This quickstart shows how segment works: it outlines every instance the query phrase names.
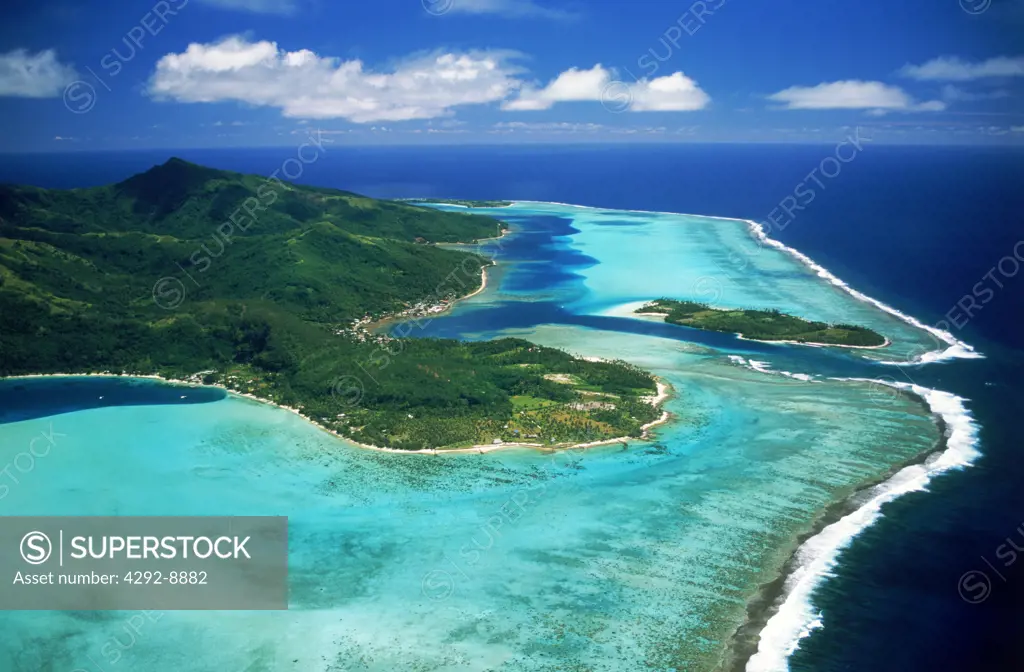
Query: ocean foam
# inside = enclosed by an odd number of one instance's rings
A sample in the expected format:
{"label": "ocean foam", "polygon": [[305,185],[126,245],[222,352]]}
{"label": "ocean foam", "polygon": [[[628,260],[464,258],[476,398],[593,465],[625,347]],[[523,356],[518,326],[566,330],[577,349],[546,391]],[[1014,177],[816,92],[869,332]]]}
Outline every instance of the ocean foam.
{"label": "ocean foam", "polygon": [[773,375],[779,375],[806,382],[821,382],[814,380],[814,376],[802,373],[794,373],[786,371],[777,371],[771,368],[769,363],[753,359],[747,360],[740,356],[734,355],[729,355],[728,358],[733,362],[739,365],[744,366],[758,372]]}
{"label": "ocean foam", "polygon": [[535,201],[513,201],[513,205],[528,205],[532,204],[549,205],[608,212],[625,212],[645,214],[687,216],[745,223],[754,237],[764,243],[789,254],[800,261],[824,280],[848,293],[856,299],[870,304],[931,335],[948,346],[944,349],[926,352],[910,360],[903,362],[882,361],[878,363],[897,366],[918,365],[956,359],[976,359],[985,357],[970,345],[958,339],[948,331],[924,324],[923,322],[853,288],[805,254],[777,240],[771,238],[765,233],[763,225],[753,220],[707,215],[696,215],[658,211],[634,210],[620,210],[557,202]]}
{"label": "ocean foam", "polygon": [[905,362],[881,362],[886,364],[899,365],[912,365],[929,363],[958,358],[976,359],[984,356],[975,351],[973,347],[956,338],[950,332],[926,325],[919,320],[896,309],[853,288],[806,255],[797,250],[767,236],[762,225],[752,220],[745,220],[755,238],[771,246],[788,253],[816,272],[819,277],[838,287],[860,301],[868,303],[883,311],[888,313],[915,327],[925,331],[948,345],[947,349],[927,352],[912,360]]}
{"label": "ocean foam", "polygon": [[778,672],[789,669],[788,660],[803,638],[823,626],[821,613],[815,611],[811,598],[814,590],[830,573],[837,563],[839,554],[860,533],[880,517],[882,506],[907,493],[925,490],[930,480],[941,473],[971,465],[978,456],[978,427],[964,404],[964,399],[950,393],[909,384],[866,379],[837,379],[833,380],[851,380],[910,390],[924,398],[932,412],[940,416],[946,424],[946,450],[922,464],[909,466],[869,491],[870,499],[855,511],[828,526],[801,546],[795,556],[797,568],[786,580],[784,600],[760,633],[757,653],[752,656],[746,666],[747,672]]}

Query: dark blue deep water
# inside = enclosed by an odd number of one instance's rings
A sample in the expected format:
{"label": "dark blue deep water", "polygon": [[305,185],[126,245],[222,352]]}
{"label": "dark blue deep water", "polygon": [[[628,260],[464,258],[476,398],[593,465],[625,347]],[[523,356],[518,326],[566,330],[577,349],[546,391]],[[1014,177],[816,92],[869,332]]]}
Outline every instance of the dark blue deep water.
{"label": "dark blue deep water", "polygon": [[[809,180],[807,176],[835,152],[835,146],[731,145],[516,147],[344,148],[334,146],[302,172],[299,182],[336,187],[380,197],[428,196],[491,199],[547,200],[621,209],[659,210],[765,220],[802,182],[814,190],[814,200],[790,217],[775,218],[788,224],[772,235],[809,255],[855,287],[931,324],[946,319],[953,333],[986,354],[987,360],[962,360],[907,370],[915,382],[965,396],[982,429],[982,457],[971,469],[937,478],[928,492],[909,495],[886,507],[884,518],[857,539],[815,601],[825,612],[826,627],[805,640],[792,661],[794,671],[1024,670],[1024,543],[1024,441],[1018,423],[1024,415],[1024,264],[1024,242],[1024,155],[1022,149],[876,146],[870,143],[834,176]],[[116,181],[168,159],[170,152],[149,151],[132,153],[0,156],[0,181],[77,188]],[[293,147],[246,150],[197,150],[173,152],[185,159],[225,169],[268,175],[296,154]],[[537,287],[592,261],[582,257],[537,265]],[[517,238],[515,245],[542,244],[551,230]],[[558,306],[540,303],[534,310],[558,312]]]}
{"label": "dark blue deep water", "polygon": [[62,377],[0,379],[0,424],[16,422],[54,415],[98,408],[143,405],[158,405],[210,403],[224,398],[227,394],[224,390],[213,387],[192,387],[167,385],[159,381],[134,378],[106,377]]}

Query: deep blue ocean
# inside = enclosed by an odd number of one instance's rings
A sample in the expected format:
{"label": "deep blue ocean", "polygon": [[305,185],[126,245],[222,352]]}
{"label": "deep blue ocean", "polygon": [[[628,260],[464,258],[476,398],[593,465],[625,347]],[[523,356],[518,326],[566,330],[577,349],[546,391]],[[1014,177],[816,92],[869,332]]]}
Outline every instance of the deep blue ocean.
{"label": "deep blue ocean", "polygon": [[[834,145],[730,145],[327,148],[295,181],[384,197],[439,197],[554,201],[611,208],[668,211],[765,220],[802,183],[813,186],[816,198],[770,235],[811,256],[854,287],[930,324],[947,319],[950,331],[986,355],[985,360],[961,360],[892,372],[894,377],[953,392],[970,400],[969,406],[982,427],[982,457],[971,469],[942,476],[926,492],[909,495],[884,508],[885,517],[856,540],[816,599],[832,624],[803,641],[792,661],[793,670],[1024,670],[1024,568],[1024,447],[1017,422],[1024,413],[1024,264],[1024,243],[1024,149],[876,146],[869,144],[835,175],[808,182],[808,175],[836,152]],[[213,167],[269,175],[295,154],[295,147],[278,148],[21,155],[0,157],[0,181],[66,188],[115,182],[175,156]],[[565,273],[563,264],[587,261],[552,259],[549,273]]]}

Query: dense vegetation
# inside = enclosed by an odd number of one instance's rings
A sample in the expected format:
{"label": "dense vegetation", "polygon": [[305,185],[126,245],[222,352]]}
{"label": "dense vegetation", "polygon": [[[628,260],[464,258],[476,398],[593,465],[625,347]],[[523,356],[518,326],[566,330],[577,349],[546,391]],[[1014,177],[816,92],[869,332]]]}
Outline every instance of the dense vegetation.
{"label": "dense vegetation", "polygon": [[486,343],[372,336],[358,325],[419,303],[437,304],[478,289],[487,258],[426,243],[471,241],[499,233],[499,222],[484,216],[448,212],[210,169],[175,159],[113,186],[65,191],[0,186],[0,376],[48,372],[111,372],[152,373],[222,384],[294,407],[332,429],[361,441],[403,448],[437,447],[516,439],[552,444],[636,434],[658,412],[640,398],[656,389],[652,377],[625,364],[582,362],[563,352],[509,339]]}
{"label": "dense vegetation", "polygon": [[408,199],[421,203],[431,203],[461,206],[469,208],[490,208],[507,207],[512,205],[512,201],[490,200],[474,200],[452,199],[430,198],[422,198],[418,199]]}
{"label": "dense vegetation", "polygon": [[883,336],[865,327],[843,324],[831,324],[808,320],[784,314],[776,310],[731,310],[714,308],[704,303],[659,299],[640,308],[637,313],[663,313],[669,323],[715,331],[741,334],[744,338],[769,341],[787,340],[806,343],[867,347],[884,345],[886,341]]}

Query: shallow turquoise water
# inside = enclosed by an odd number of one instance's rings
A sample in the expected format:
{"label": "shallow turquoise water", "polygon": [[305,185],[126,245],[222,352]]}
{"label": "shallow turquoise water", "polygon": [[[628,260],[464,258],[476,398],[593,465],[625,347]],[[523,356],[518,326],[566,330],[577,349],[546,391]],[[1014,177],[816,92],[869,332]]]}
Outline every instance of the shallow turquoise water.
{"label": "shallow turquoise water", "polygon": [[[717,664],[759,584],[772,580],[826,506],[934,447],[939,432],[923,404],[873,384],[827,381],[807,382],[753,371],[728,360],[729,351],[667,338],[557,324],[499,330],[591,356],[624,358],[654,371],[677,391],[665,407],[677,417],[647,442],[549,454],[523,450],[448,456],[399,455],[353,448],[287,412],[236,397],[192,406],[142,406],[88,410],[0,425],[4,463],[42,430],[62,434],[52,450],[0,504],[0,514],[281,514],[290,516],[290,610],[286,612],[163,612],[128,646],[124,613],[0,613],[0,670],[106,670],[111,666],[109,642],[116,637],[120,670],[556,670],[710,669]],[[717,220],[573,210],[578,233],[558,242],[600,262],[575,269],[580,278],[533,292],[583,315],[600,315],[624,304],[662,296],[695,297],[721,249],[745,245],[742,224]],[[923,338],[908,325],[851,298],[775,250],[763,250],[744,274],[721,280],[721,305],[773,306],[809,317],[868,322],[908,348]],[[509,261],[488,291],[458,307],[450,321],[528,294],[506,288],[523,266]],[[474,333],[495,331],[480,323]]]}
{"label": "shallow turquoise water", "polygon": [[[823,393],[816,384],[773,379],[720,363],[713,357],[648,349],[670,382],[687,393],[668,404],[683,420],[659,432],[658,443],[549,455],[524,451],[462,456],[403,456],[348,448],[292,414],[235,397],[206,405],[84,411],[3,426],[4,444],[16,446],[48,428],[65,435],[31,476],[38,476],[3,502],[6,512],[24,514],[287,514],[291,521],[290,613],[168,613],[124,655],[145,670],[173,669],[171,652],[186,647],[195,658],[189,669],[224,669],[241,661],[289,669],[554,669],[574,661],[595,669],[638,669],[645,659],[659,668],[712,655],[726,625],[742,608],[745,587],[763,577],[762,564],[777,565],[785,538],[806,526],[796,514],[820,507],[851,484],[883,472],[885,465],[931,446],[935,428],[916,405],[904,402],[864,430],[875,392],[869,387]],[[3,669],[66,669],[100,659],[104,641],[120,631],[125,614],[7,614],[3,614]],[[783,412],[800,412],[803,422],[797,429]],[[622,343],[607,342],[593,349],[620,348]],[[831,472],[821,473],[820,464],[831,460]],[[758,403],[737,403],[741,393]]]}
{"label": "shallow turquoise water", "polygon": [[703,301],[720,308],[776,309],[808,319],[837,323],[851,323],[870,327],[894,341],[890,347],[879,351],[861,350],[857,352],[875,359],[900,361],[947,345],[929,333],[852,296],[842,288],[818,278],[818,273],[788,253],[757,241],[744,221],[680,214],[627,212],[554,204],[524,202],[507,209],[517,215],[544,215],[568,218],[578,233],[560,240],[575,251],[601,262],[574,270],[583,277],[574,294],[562,289],[572,312],[579,314],[603,314],[627,316],[644,302],[663,297]]}

